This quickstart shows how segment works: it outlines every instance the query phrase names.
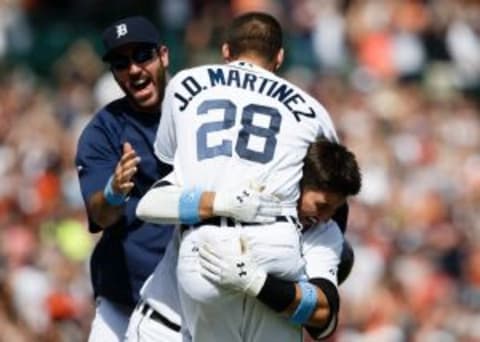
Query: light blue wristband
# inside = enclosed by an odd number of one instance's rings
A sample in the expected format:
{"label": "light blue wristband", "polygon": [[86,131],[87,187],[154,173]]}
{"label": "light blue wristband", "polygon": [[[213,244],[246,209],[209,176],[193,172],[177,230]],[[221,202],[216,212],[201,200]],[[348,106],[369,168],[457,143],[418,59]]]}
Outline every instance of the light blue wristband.
{"label": "light blue wristband", "polygon": [[317,297],[316,288],[313,284],[303,281],[298,282],[302,292],[301,300],[292,316],[289,318],[290,322],[300,325],[305,324],[309,320],[315,309],[317,302]]}
{"label": "light blue wristband", "polygon": [[113,206],[119,206],[123,204],[125,202],[126,198],[123,194],[119,194],[114,192],[112,187],[113,177],[114,176],[111,176],[108,181],[104,189],[104,196],[107,202],[108,203]]}
{"label": "light blue wristband", "polygon": [[193,224],[197,223],[201,221],[199,214],[199,208],[202,192],[200,189],[189,189],[183,191],[180,196],[179,205],[179,218],[181,223],[186,224]]}

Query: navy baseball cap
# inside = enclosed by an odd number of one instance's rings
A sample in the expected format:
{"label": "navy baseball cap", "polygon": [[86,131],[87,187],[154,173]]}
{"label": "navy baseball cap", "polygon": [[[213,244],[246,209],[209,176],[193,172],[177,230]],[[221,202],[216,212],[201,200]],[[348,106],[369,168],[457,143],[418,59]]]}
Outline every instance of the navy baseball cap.
{"label": "navy baseball cap", "polygon": [[128,43],[139,43],[150,44],[158,46],[160,42],[160,35],[156,27],[147,19],[141,16],[132,16],[117,21],[112,24],[103,31],[102,36],[105,51],[101,60],[108,61],[110,55],[113,50]]}

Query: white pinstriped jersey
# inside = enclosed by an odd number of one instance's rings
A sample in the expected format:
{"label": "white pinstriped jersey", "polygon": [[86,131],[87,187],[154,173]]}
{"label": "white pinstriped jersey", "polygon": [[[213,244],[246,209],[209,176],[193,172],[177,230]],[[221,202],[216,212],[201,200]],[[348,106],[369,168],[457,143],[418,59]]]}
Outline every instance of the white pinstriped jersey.
{"label": "white pinstriped jersey", "polygon": [[296,86],[264,69],[244,61],[238,61],[223,65],[207,65],[185,70],[179,73],[168,82],[162,109],[162,116],[155,143],[155,154],[163,161],[173,165],[184,187],[199,187],[204,190],[217,191],[255,178],[264,184],[268,175],[267,192],[279,195],[285,207],[294,208],[299,195],[298,183],[302,175],[303,160],[309,145],[321,135],[331,140],[337,140],[335,129],[327,112],[317,101]]}

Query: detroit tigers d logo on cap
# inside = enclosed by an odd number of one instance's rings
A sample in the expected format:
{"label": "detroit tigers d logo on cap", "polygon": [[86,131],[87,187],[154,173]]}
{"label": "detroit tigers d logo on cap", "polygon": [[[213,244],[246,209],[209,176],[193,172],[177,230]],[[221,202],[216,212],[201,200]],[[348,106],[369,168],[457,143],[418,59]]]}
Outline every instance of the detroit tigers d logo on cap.
{"label": "detroit tigers d logo on cap", "polygon": [[153,24],[147,19],[141,16],[134,16],[121,19],[115,22],[105,29],[102,34],[102,38],[104,45],[105,51],[102,57],[103,61],[108,61],[109,57],[114,50],[124,45],[132,43],[145,44],[151,45],[156,47],[159,46],[160,38],[159,32]]}
{"label": "detroit tigers d logo on cap", "polygon": [[127,25],[125,24],[120,24],[116,26],[116,38],[118,39],[124,36],[128,33]]}

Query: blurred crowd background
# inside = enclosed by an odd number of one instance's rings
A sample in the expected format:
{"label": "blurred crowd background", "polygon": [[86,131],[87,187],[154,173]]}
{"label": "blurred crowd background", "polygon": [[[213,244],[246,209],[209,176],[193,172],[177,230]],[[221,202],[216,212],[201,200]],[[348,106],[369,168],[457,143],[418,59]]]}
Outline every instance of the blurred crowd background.
{"label": "blurred crowd background", "polygon": [[0,341],[85,341],[94,309],[88,271],[88,259],[98,236],[89,234],[73,161],[78,135],[95,110],[121,94],[98,55],[101,50],[100,31],[113,20],[132,14],[144,14],[157,24],[171,53],[171,74],[189,66],[220,61],[219,47],[223,27],[233,16],[247,10],[263,10],[274,14],[284,25],[287,60],[280,73],[318,98],[331,114],[344,143],[357,154],[363,173],[363,190],[351,203],[351,213],[347,235],[356,250],[356,263],[351,276],[341,288],[341,320],[333,341],[480,341],[480,2],[463,0],[174,0],[130,1],[126,0],[0,0]]}

